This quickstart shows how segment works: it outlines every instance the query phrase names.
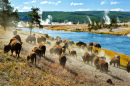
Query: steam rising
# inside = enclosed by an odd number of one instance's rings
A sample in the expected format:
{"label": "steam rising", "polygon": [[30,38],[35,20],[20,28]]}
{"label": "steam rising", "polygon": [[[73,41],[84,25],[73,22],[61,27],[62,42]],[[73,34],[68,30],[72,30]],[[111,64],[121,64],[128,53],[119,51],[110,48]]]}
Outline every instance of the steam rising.
{"label": "steam rising", "polygon": [[92,22],[89,16],[87,16],[87,17],[89,21],[91,25],[92,23]]}
{"label": "steam rising", "polygon": [[109,11],[107,10],[106,9],[103,19],[105,20],[105,24],[110,24],[110,19],[108,15]]}

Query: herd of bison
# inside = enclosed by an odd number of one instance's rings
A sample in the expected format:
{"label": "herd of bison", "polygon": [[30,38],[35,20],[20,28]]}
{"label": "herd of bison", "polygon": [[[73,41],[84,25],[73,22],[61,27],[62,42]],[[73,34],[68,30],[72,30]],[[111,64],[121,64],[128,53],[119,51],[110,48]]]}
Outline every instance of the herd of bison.
{"label": "herd of bison", "polygon": [[[27,61],[30,60],[31,60],[32,65],[35,60],[35,66],[36,64],[36,57],[42,58],[40,57],[45,57],[46,47],[43,43],[44,41],[45,43],[47,38],[48,40],[52,41],[56,40],[56,42],[54,46],[50,49],[50,54],[55,54],[59,55],[59,61],[60,65],[65,66],[67,60],[66,55],[65,53],[67,52],[66,49],[68,49],[69,46],[73,46],[71,45],[75,43],[72,41],[66,40],[68,39],[62,40],[61,39],[61,38],[57,36],[55,40],[53,37],[50,37],[47,35],[39,37],[38,36],[36,39],[35,34],[31,35],[30,35],[26,38],[26,42],[34,42],[32,43],[36,44],[36,41],[37,39],[38,47],[34,47],[30,53],[29,53],[27,57]],[[78,46],[82,48],[87,48],[88,51],[92,53],[91,54],[87,52],[86,51],[82,57],[84,63],[86,63],[87,60],[87,63],[91,62],[91,66],[93,62],[94,66],[95,64],[96,69],[100,70],[102,72],[106,72],[107,74],[108,70],[108,62],[105,61],[105,57],[101,57],[96,54],[98,54],[98,50],[96,48],[101,48],[101,45],[100,44],[95,42],[94,45],[91,41],[88,45],[85,43],[80,41],[76,43],[76,46]],[[17,57],[19,57],[20,52],[22,47],[22,42],[20,37],[17,33],[16,31],[13,32],[14,36],[12,39],[11,38],[9,44],[5,45],[4,46],[4,53],[8,53],[11,49],[12,56],[13,55],[13,51],[15,51]],[[111,59],[110,63],[111,64],[109,65],[114,64],[114,67],[116,63],[118,68],[119,66],[120,68],[120,56],[118,54],[114,54],[116,55]],[[69,55],[72,56],[74,56],[77,60],[77,55],[75,50],[74,49],[70,49],[69,51]],[[130,72],[130,60],[129,58],[128,63],[126,67],[127,72]],[[50,44],[52,43],[48,42],[46,43]],[[93,46],[96,47],[94,50],[93,47]],[[91,52],[94,51],[94,53]]]}

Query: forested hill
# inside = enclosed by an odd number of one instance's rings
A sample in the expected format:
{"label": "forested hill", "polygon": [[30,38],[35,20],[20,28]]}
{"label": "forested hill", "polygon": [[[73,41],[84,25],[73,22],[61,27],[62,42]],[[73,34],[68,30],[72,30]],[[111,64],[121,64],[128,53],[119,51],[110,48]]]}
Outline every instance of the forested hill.
{"label": "forested hill", "polygon": [[[105,12],[103,11],[79,11],[71,12],[55,11],[43,11],[42,16],[43,20],[45,20],[49,14],[50,15],[51,15],[53,19],[53,22],[64,22],[65,20],[70,21],[74,22],[72,23],[77,23],[79,20],[79,23],[82,23],[87,22],[88,24],[88,20],[87,16],[89,16],[91,20],[98,21],[99,23],[105,14]],[[111,18],[115,18],[116,20],[117,16],[121,22],[130,22],[130,12],[124,12],[110,11],[108,14],[108,16]],[[26,21],[31,18],[28,16],[28,13],[31,13],[29,12],[19,12],[19,15],[21,19],[19,20]]]}

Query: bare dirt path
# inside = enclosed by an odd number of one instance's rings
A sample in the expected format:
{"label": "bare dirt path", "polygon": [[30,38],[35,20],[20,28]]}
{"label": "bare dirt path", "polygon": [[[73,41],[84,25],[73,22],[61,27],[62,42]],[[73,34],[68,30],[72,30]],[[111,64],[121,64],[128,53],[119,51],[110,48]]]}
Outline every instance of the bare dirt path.
{"label": "bare dirt path", "polygon": [[[83,63],[82,57],[85,51],[82,49],[78,48],[75,46],[69,46],[69,48],[66,52],[67,62],[65,68],[65,69],[69,71],[71,70],[72,73],[76,75],[74,76],[80,75],[80,73],[83,73],[84,75],[84,77],[88,77],[89,78],[85,78],[94,82],[99,82],[96,84],[91,85],[94,86],[109,86],[111,85],[105,82],[109,79],[113,80],[112,81],[115,85],[116,86],[130,86],[130,81],[129,83],[130,77],[130,73],[129,73],[125,70],[122,68],[117,68],[109,65],[109,70],[108,74],[104,73],[102,73],[93,66],[95,65],[90,65]],[[28,55],[28,54],[33,48],[34,47],[39,45],[37,44],[35,45],[31,43],[27,43],[25,40],[29,34],[29,32],[18,31],[18,33],[21,37],[23,43],[21,55],[24,54],[24,55]],[[46,59],[47,57],[48,61],[52,61],[58,63],[59,63],[58,57],[60,56],[54,54],[50,54],[49,52],[50,48],[55,44],[55,41],[51,41],[51,45],[45,43],[45,44],[47,48],[46,53]],[[4,44],[8,44],[9,40],[13,37],[13,31],[15,30],[7,30],[5,33],[3,30],[0,29],[0,31],[3,31],[4,33],[2,34],[0,34],[0,41],[4,41],[3,42],[2,46]],[[75,49],[77,52],[77,59],[74,58],[76,57],[71,57],[68,52],[70,51],[68,50],[72,48]],[[36,37],[42,34],[35,33],[36,35]],[[37,62],[39,66],[40,66],[40,63]],[[42,60],[46,60],[44,59],[42,58]],[[42,62],[41,60],[40,62]],[[74,83],[76,83],[75,81]]]}

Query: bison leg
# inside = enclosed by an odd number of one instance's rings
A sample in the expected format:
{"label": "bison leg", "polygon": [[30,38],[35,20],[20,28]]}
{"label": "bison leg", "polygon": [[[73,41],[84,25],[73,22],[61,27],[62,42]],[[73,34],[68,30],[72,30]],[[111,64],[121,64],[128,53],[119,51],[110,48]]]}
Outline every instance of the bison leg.
{"label": "bison leg", "polygon": [[13,57],[13,49],[11,49],[11,53]]}

